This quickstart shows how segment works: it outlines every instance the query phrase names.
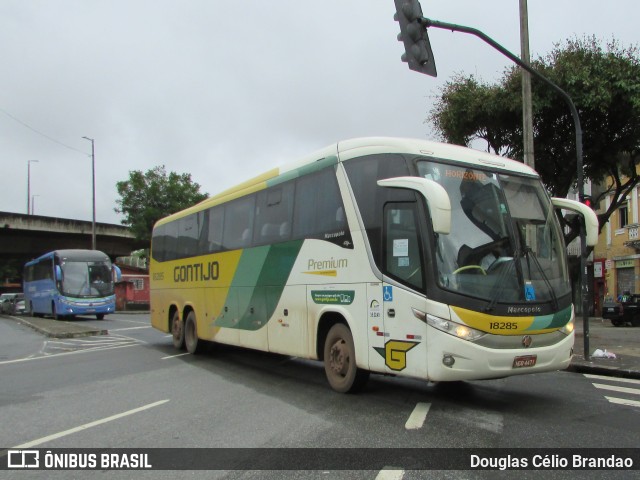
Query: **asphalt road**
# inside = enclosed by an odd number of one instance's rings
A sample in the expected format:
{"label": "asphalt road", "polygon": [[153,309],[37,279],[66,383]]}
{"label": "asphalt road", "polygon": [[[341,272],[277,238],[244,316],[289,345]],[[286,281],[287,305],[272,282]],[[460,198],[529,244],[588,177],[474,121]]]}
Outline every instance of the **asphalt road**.
{"label": "asphalt road", "polygon": [[[435,385],[413,380],[373,376],[364,392],[357,395],[338,395],[327,386],[321,363],[217,345],[198,357],[181,353],[172,348],[171,338],[150,328],[148,315],[115,314],[100,322],[94,319],[76,320],[109,329],[109,335],[68,339],[48,339],[8,318],[0,318],[0,448],[110,448],[207,447],[272,448],[300,447],[401,448],[582,448],[593,447],[638,448],[640,444],[640,407],[631,403],[640,399],[640,381],[589,377],[578,373],[561,372],[514,377],[498,380]],[[401,471],[401,466],[387,465],[393,470],[284,472],[250,471],[193,471],[179,475],[195,478],[472,478],[566,478],[566,471],[493,472],[489,471],[433,472]],[[5,471],[2,478],[154,478],[175,478],[176,471],[131,472]],[[581,471],[580,478],[623,478],[623,471]]]}

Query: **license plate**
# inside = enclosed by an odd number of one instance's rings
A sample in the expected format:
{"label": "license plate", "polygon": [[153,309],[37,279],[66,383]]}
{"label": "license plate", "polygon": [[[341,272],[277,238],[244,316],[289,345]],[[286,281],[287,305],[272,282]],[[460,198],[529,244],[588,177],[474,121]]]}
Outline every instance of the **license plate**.
{"label": "license plate", "polygon": [[527,356],[521,356],[515,357],[513,363],[512,368],[518,368],[531,367],[535,365],[537,360],[537,355],[529,355]]}
{"label": "license plate", "polygon": [[613,312],[616,310],[613,308],[608,308],[607,311],[609,312]]}
{"label": "license plate", "polygon": [[97,310],[92,308],[91,309],[87,309],[86,312],[89,313],[93,313]]}

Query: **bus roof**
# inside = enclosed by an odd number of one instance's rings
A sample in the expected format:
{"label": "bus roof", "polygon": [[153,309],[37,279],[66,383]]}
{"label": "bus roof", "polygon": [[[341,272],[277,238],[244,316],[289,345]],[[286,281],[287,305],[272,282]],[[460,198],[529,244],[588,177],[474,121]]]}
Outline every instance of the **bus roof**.
{"label": "bus roof", "polygon": [[64,249],[62,250],[57,250],[45,253],[37,258],[32,260],[25,265],[28,265],[34,263],[42,259],[50,257],[54,255],[66,260],[83,261],[102,261],[109,260],[109,256],[100,251],[96,250],[70,249]]}
{"label": "bus roof", "polygon": [[389,153],[413,154],[453,161],[480,168],[490,168],[523,175],[539,176],[534,170],[520,162],[496,155],[461,146],[418,139],[387,137],[365,137],[346,140],[330,145],[305,156],[294,162],[275,168],[215,195],[187,209],[164,218],[156,223],[159,225],[194,212],[226,202],[316,170],[329,165],[372,154]]}

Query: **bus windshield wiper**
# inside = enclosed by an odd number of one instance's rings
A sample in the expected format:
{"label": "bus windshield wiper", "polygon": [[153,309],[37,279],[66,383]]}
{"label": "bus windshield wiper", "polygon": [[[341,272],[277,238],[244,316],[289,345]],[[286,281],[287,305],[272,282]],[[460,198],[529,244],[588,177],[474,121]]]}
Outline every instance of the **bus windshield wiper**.
{"label": "bus windshield wiper", "polygon": [[494,309],[499,297],[503,290],[502,286],[505,279],[511,272],[517,259],[520,255],[519,249],[515,249],[512,260],[507,267],[503,269],[500,275],[491,292],[491,300],[484,309],[485,312],[489,312]]}
{"label": "bus windshield wiper", "polygon": [[540,273],[541,277],[547,288],[555,311],[558,307],[558,303],[557,298],[550,282],[535,253],[528,245],[524,247],[523,255],[527,260],[527,265],[530,275],[531,273],[531,267],[529,263],[529,259],[533,259],[533,262],[537,268]]}

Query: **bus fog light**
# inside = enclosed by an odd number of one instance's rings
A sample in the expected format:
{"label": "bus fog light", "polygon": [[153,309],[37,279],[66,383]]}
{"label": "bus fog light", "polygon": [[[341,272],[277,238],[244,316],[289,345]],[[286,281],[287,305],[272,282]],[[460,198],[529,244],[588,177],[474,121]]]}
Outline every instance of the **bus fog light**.
{"label": "bus fog light", "polygon": [[450,367],[452,367],[455,363],[455,358],[451,355],[445,355],[443,358],[442,362],[445,366]]}

